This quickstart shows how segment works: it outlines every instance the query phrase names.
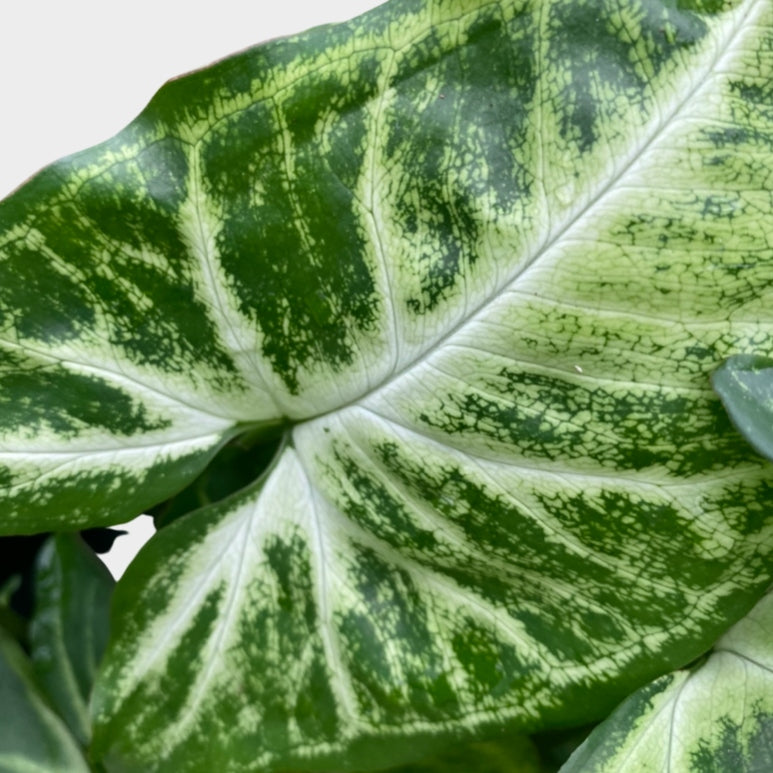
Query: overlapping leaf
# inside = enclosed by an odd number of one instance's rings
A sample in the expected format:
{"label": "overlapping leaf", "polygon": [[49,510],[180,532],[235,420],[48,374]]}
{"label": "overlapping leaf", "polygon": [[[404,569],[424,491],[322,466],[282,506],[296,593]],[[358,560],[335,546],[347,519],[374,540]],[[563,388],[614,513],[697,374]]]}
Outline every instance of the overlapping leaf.
{"label": "overlapping leaf", "polygon": [[89,773],[89,768],[77,744],[61,720],[46,701],[34,678],[31,668],[18,644],[10,639],[0,630],[0,730],[0,769],[8,773]]}
{"label": "overlapping leaf", "polygon": [[166,86],[139,119],[115,140],[46,171],[0,207],[0,317],[3,363],[0,423],[7,532],[104,521],[159,502],[192,480],[224,441],[241,430],[285,423],[286,440],[264,478],[228,499],[176,521],[155,538],[119,587],[117,628],[95,700],[97,751],[140,770],[344,769],[410,753],[396,738],[427,738],[511,720],[525,728],[590,719],[587,694],[598,717],[633,686],[692,659],[754,602],[770,579],[772,472],[738,437],[709,388],[709,373],[729,354],[751,350],[773,355],[773,245],[771,241],[773,14],[769,0],[736,2],[419,2],[396,0],[358,20],[259,48]]}
{"label": "overlapping leaf", "polygon": [[773,461],[773,359],[748,354],[731,357],[713,376],[713,384],[737,427],[757,451]]}
{"label": "overlapping leaf", "polygon": [[598,726],[562,769],[562,773],[579,773],[643,771],[763,771],[773,769],[773,595],[767,594],[751,612],[720,639],[709,658],[692,671],[681,671],[662,677],[631,696],[605,722]]}
{"label": "overlapping leaf", "polygon": [[30,630],[31,660],[39,681],[46,694],[75,737],[84,745],[90,740],[91,726],[88,706],[95,675],[106,646],[109,631],[108,620],[109,605],[114,582],[106,568],[78,536],[63,533],[51,538],[44,547],[38,560],[36,590],[36,604]]}
{"label": "overlapping leaf", "polygon": [[81,749],[90,740],[91,728],[88,706],[95,673],[107,642],[109,597],[114,583],[105,567],[77,535],[62,534],[47,539],[36,561],[35,608],[30,627],[30,657],[0,629],[0,726],[0,768],[4,773],[63,772],[90,771]]}

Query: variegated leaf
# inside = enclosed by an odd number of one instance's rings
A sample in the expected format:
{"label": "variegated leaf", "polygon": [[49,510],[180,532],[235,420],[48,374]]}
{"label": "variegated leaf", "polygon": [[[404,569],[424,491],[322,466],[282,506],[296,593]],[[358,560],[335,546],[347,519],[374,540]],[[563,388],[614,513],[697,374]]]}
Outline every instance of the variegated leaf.
{"label": "variegated leaf", "polygon": [[773,769],[773,595],[768,594],[748,614],[720,639],[709,658],[691,671],[683,670],[662,677],[633,694],[606,721],[599,725],[562,768],[560,773],[658,773],[672,771],[762,772]]}
{"label": "variegated leaf", "polygon": [[457,734],[508,720],[523,728],[592,720],[637,685],[693,658],[754,603],[770,579],[772,472],[735,433],[710,389],[709,374],[729,354],[751,350],[773,355],[772,173],[773,9],[770,0],[659,2],[655,0],[396,0],[357,20],[258,48],[166,86],[139,119],[113,141],[53,167],[0,206],[0,317],[3,342],[2,441],[6,531],[105,521],[166,498],[191,480],[226,439],[244,429],[284,423],[286,441],[265,478],[231,498],[177,521],[153,540],[119,587],[117,628],[95,699],[96,750],[140,770],[342,769],[410,753],[397,739]]}

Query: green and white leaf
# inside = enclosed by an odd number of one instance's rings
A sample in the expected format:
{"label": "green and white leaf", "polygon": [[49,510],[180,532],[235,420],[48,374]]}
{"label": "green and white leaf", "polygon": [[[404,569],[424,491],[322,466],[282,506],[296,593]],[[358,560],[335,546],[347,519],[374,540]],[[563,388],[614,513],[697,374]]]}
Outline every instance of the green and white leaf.
{"label": "green and white leaf", "polygon": [[109,633],[109,608],[114,582],[104,565],[76,534],[60,534],[50,539],[42,549],[38,559],[35,584],[36,604],[30,628],[31,659],[35,673],[48,698],[78,740],[85,746],[89,743],[91,732],[89,701],[96,672],[106,646]]}
{"label": "green and white leaf", "polygon": [[773,769],[773,594],[768,594],[739,622],[719,640],[708,659],[692,670],[679,671],[660,678],[628,698],[607,720],[597,727],[561,770],[565,773],[627,772],[656,773],[663,771],[765,771]]}
{"label": "green and white leaf", "polygon": [[21,648],[0,629],[0,772],[5,773],[89,773],[89,768],[75,742],[65,726],[44,700],[32,676],[30,666]]}
{"label": "green and white leaf", "polygon": [[713,374],[712,382],[715,390],[722,400],[731,418],[739,430],[759,453],[773,461],[773,359],[749,354],[733,356]]}
{"label": "green and white leaf", "polygon": [[773,114],[773,9],[770,0],[668,2],[624,0],[395,0],[352,22],[265,45],[167,85],[138,119],[113,141],[53,166],[0,205],[0,480],[4,485],[2,530],[16,532],[118,521],[167,498],[191,482],[222,444],[239,432],[284,424],[285,442],[265,477],[236,496],[178,520],[152,540],[116,592],[117,627],[95,695],[95,748],[115,762],[142,770],[352,769],[375,744],[398,762],[414,745],[508,721],[523,729],[589,720],[587,695],[599,717],[635,687],[696,657],[760,597],[771,577],[773,471],[737,436],[710,387],[709,375],[727,356],[748,351],[773,356]]}

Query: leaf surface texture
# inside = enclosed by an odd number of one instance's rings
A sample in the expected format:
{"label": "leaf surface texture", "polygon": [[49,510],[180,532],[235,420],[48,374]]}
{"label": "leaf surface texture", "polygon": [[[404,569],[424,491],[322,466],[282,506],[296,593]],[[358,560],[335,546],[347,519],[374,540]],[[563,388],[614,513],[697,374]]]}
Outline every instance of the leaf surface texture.
{"label": "leaf surface texture", "polygon": [[376,742],[397,759],[406,749],[389,739],[429,737],[507,721],[525,728],[589,720],[586,698],[592,693],[599,716],[635,686],[694,658],[756,601],[770,579],[772,472],[739,438],[710,389],[709,374],[725,357],[750,350],[773,355],[773,253],[771,221],[773,13],[769,2],[415,2],[396,0],[352,22],[261,46],[166,86],[137,120],[114,140],[48,169],[0,206],[0,479],[5,485],[3,528],[11,532],[111,522],[166,499],[191,482],[224,443],[242,431],[286,425],[285,440],[263,478],[229,498],[176,521],[153,540],[118,587],[117,626],[94,702],[97,750],[141,769],[186,771],[356,767],[363,749]]}

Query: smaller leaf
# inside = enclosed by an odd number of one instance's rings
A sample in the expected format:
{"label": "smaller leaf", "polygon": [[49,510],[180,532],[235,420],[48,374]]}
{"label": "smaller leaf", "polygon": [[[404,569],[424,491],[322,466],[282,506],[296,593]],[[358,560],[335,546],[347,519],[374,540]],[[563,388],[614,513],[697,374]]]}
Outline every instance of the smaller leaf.
{"label": "smaller leaf", "polygon": [[728,359],[713,375],[712,382],[714,389],[721,399],[732,421],[747,440],[758,452],[769,459],[773,460],[773,359],[754,355],[736,355]]}
{"label": "smaller leaf", "polygon": [[21,575],[15,574],[2,581],[0,579],[0,627],[15,640],[23,644],[26,638],[26,622],[12,606],[12,598],[22,584]]}
{"label": "smaller leaf", "polygon": [[661,677],[636,692],[623,702],[608,719],[597,727],[561,769],[561,773],[625,773],[629,771],[773,771],[773,593],[769,593],[738,623],[719,640],[710,656],[692,670],[682,670]]}
{"label": "smaller leaf", "polygon": [[76,534],[59,534],[48,541],[39,555],[36,576],[36,606],[30,629],[31,657],[34,669],[45,692],[76,738],[83,744],[88,743],[91,734],[88,705],[95,674],[105,648],[109,632],[109,606],[114,582],[103,564]]}
{"label": "smaller leaf", "polygon": [[184,515],[207,505],[216,503],[236,492],[258,479],[274,458],[282,440],[282,428],[277,426],[238,436],[223,447],[200,475],[188,486],[174,496],[150,509],[148,513],[153,516],[156,529],[164,528]]}
{"label": "smaller leaf", "polygon": [[75,742],[61,721],[46,703],[38,688],[32,675],[30,665],[20,647],[0,630],[0,770],[4,773],[89,773],[89,769]]}

